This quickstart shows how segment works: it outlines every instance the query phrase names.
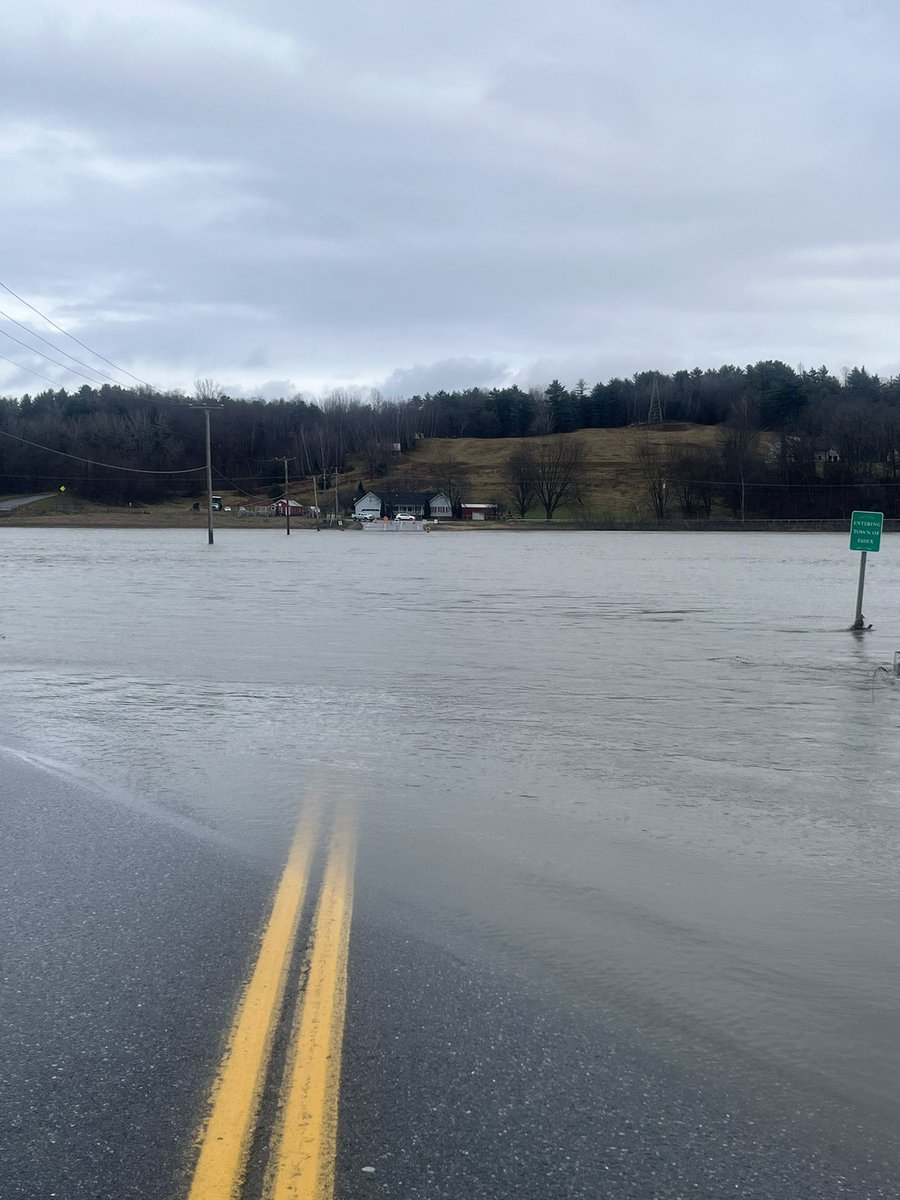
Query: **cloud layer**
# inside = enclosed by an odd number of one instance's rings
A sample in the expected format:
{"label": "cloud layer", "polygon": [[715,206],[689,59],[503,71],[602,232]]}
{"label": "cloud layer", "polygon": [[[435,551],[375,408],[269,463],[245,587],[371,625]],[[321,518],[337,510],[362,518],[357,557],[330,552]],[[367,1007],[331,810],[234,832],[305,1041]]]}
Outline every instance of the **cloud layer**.
{"label": "cloud layer", "polygon": [[[26,9],[0,15],[5,54],[0,215],[8,246],[3,281],[114,362],[159,385],[191,388],[194,378],[212,376],[247,394],[373,384],[391,393],[517,380],[604,378],[642,368],[744,363],[764,357],[895,372],[900,246],[895,214],[899,164],[892,147],[900,102],[894,59],[900,13],[885,0],[763,0],[749,7],[706,0],[514,0],[432,6],[405,0],[335,0],[327,6],[271,0],[201,6],[162,0],[99,0],[83,5],[36,0]],[[83,382],[0,336],[0,354],[71,387]],[[0,359],[0,391],[37,390],[37,380]],[[0,309],[49,335],[31,313],[6,295]]]}

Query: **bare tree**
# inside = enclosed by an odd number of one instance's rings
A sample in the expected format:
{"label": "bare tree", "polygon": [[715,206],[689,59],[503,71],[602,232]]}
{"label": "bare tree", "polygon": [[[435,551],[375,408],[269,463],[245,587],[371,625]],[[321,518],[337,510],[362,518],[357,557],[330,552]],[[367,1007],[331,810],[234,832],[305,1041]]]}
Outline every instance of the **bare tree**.
{"label": "bare tree", "polygon": [[668,483],[671,470],[670,458],[668,448],[651,440],[649,436],[644,436],[637,445],[635,455],[637,465],[656,518],[661,521],[666,518],[669,499]]}
{"label": "bare tree", "polygon": [[224,397],[224,390],[221,384],[209,377],[195,380],[194,395],[196,403],[206,405],[219,403]]}
{"label": "bare tree", "polygon": [[702,513],[706,518],[710,516],[713,499],[713,484],[717,477],[717,457],[711,449],[692,446],[680,448],[669,447],[668,464],[670,486],[676,491],[682,511],[687,518]]}
{"label": "bare tree", "polygon": [[540,439],[534,443],[533,455],[535,467],[534,482],[535,494],[543,507],[548,521],[552,519],[553,515],[562,502],[573,496],[582,482],[585,468],[585,455],[583,445],[574,437],[560,436],[554,439]]}
{"label": "bare tree", "polygon": [[530,445],[525,443],[511,453],[503,467],[501,473],[505,495],[509,500],[513,509],[520,518],[524,519],[535,496],[535,481],[537,474],[537,467],[534,454]]}
{"label": "bare tree", "polygon": [[733,513],[739,514],[742,522],[746,520],[746,484],[752,481],[759,469],[758,436],[759,409],[755,401],[745,395],[733,404],[728,426],[721,434],[720,448],[721,458],[726,478],[736,478],[738,489],[731,488],[729,503]]}
{"label": "bare tree", "polygon": [[431,471],[432,486],[446,495],[455,514],[458,514],[463,494],[470,485],[471,479],[471,471],[456,456],[448,445],[435,462]]}

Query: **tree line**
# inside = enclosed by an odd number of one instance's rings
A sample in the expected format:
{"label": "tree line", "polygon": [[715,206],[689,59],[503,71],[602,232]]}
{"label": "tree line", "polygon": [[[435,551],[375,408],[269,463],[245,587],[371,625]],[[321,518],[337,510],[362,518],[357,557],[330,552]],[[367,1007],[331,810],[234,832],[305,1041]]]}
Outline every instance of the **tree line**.
{"label": "tree line", "polygon": [[[709,515],[714,505],[725,505],[734,515],[842,517],[853,507],[877,507],[896,516],[900,434],[900,378],[883,379],[858,367],[833,376],[825,367],[805,369],[770,360],[747,366],[661,373],[649,371],[589,386],[582,378],[569,388],[556,379],[547,388],[474,388],[393,399],[336,392],[316,401],[301,396],[275,401],[234,399],[207,380],[199,384],[195,396],[113,386],[50,389],[33,396],[0,399],[0,492],[50,491],[62,485],[78,496],[117,503],[201,494],[205,454],[202,419],[195,402],[212,405],[212,447],[216,486],[248,491],[277,490],[283,478],[282,457],[289,456],[293,477],[319,476],[324,487],[353,460],[364,479],[388,476],[397,450],[409,451],[419,438],[520,438],[504,472],[504,498],[513,512],[538,506],[548,515],[578,502],[584,455],[558,448],[576,443],[547,435],[647,424],[651,416],[664,423],[687,422],[720,427],[715,447],[691,449],[642,442],[634,460],[654,517]],[[429,485],[457,497],[467,481],[450,454],[432,469]]]}

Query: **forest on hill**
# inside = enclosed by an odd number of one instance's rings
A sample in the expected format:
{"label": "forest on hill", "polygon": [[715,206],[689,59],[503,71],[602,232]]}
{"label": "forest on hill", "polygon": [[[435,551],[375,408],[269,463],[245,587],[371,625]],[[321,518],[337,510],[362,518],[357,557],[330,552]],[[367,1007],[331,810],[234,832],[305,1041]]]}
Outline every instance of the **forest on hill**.
{"label": "forest on hill", "polygon": [[[635,443],[633,467],[656,517],[709,515],[715,508],[744,516],[836,518],[859,506],[897,515],[900,466],[900,378],[883,379],[857,367],[836,378],[824,367],[798,370],[776,360],[661,375],[650,371],[589,386],[583,379],[568,388],[556,379],[546,388],[475,388],[394,399],[336,392],[316,402],[301,397],[272,401],[234,399],[204,380],[195,396],[105,385],[0,399],[0,493],[44,492],[63,486],[78,497],[115,503],[199,495],[205,486],[204,404],[210,406],[215,486],[255,494],[280,488],[286,456],[293,478],[318,476],[323,487],[351,472],[357,485],[390,478],[397,454],[414,454],[418,443],[428,439],[513,439],[501,487],[511,511],[529,499],[549,513],[578,504],[592,466],[578,447],[577,431],[643,427],[657,435]],[[569,446],[568,482],[550,506],[542,497],[540,473],[557,454],[552,446]],[[688,448],[657,433],[677,422],[718,428],[715,440]],[[458,493],[463,479],[447,451],[428,485]]]}

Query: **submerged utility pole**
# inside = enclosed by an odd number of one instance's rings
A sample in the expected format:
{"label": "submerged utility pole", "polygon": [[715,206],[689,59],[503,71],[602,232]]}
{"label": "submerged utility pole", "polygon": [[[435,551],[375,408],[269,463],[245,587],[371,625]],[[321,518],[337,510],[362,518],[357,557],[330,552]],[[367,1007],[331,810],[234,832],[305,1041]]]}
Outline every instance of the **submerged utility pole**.
{"label": "submerged utility pole", "polygon": [[290,501],[288,493],[289,484],[288,469],[289,458],[285,456],[280,459],[284,465],[284,494],[286,527],[286,535],[290,535],[291,531],[290,522]]}
{"label": "submerged utility pole", "polygon": [[224,397],[221,387],[210,378],[196,381],[193,407],[199,408],[204,412],[205,424],[206,472],[208,541],[209,545],[214,545],[211,446],[210,413]]}
{"label": "submerged utility pole", "polygon": [[211,444],[210,421],[210,411],[209,407],[204,407],[205,425],[206,467],[207,501],[208,531],[208,545],[214,545],[213,515],[212,484]]}

